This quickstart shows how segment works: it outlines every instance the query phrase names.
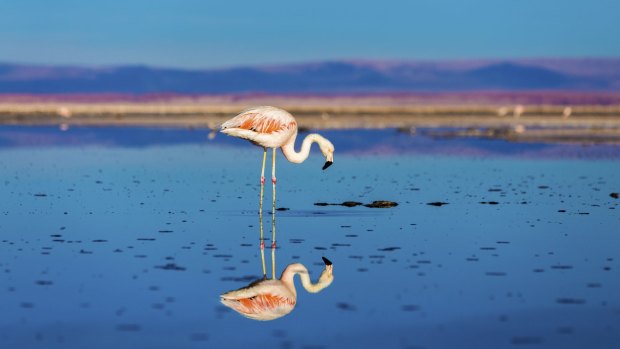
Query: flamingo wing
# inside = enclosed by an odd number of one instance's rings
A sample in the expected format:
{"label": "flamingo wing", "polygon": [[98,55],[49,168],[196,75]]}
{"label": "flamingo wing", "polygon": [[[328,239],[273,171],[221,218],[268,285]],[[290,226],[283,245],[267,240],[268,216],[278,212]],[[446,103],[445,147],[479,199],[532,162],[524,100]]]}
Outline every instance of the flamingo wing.
{"label": "flamingo wing", "polygon": [[224,132],[229,129],[235,129],[246,130],[261,134],[269,134],[289,129],[297,125],[293,117],[287,112],[281,109],[273,107],[255,107],[244,111],[235,117],[223,123],[221,129]]}

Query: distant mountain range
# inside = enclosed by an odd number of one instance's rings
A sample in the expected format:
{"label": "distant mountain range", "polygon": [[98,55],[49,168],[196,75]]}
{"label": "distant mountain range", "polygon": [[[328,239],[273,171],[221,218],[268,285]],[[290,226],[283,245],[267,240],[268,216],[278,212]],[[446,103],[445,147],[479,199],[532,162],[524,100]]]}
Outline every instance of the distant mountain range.
{"label": "distant mountain range", "polygon": [[491,91],[558,91],[609,92],[620,91],[620,58],[592,59],[534,59],[467,61],[425,61],[405,62],[383,61],[335,61],[300,64],[197,70],[162,68],[142,66],[91,67],[0,64],[0,93],[23,94],[93,93],[127,93],[136,94],[153,93],[206,94],[251,93],[317,93],[321,94],[358,93]]}

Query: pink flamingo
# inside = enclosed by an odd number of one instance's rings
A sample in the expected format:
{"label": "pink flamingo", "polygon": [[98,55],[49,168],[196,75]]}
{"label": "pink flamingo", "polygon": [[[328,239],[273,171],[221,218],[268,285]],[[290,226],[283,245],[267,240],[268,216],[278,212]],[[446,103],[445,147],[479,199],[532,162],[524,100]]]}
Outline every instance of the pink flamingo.
{"label": "pink flamingo", "polygon": [[[276,195],[276,173],[275,168],[276,148],[281,148],[283,154],[289,162],[300,163],[308,158],[312,143],[316,142],[326,160],[323,170],[333,164],[334,146],[330,141],[318,134],[310,134],[305,137],[302,143],[300,152],[295,151],[294,146],[298,130],[296,121],[292,115],[283,109],[269,106],[260,106],[244,110],[238,115],[222,124],[220,132],[233,136],[246,139],[256,145],[263,147],[262,167],[260,180],[261,186],[260,192],[259,217],[262,217],[262,210],[265,179],[264,175],[267,152],[267,148],[273,148],[272,166],[272,248],[275,248],[275,228],[274,230]],[[264,243],[261,243],[261,252],[264,248]],[[263,235],[261,229],[261,242]]]}
{"label": "pink flamingo", "polygon": [[325,264],[325,269],[321,274],[317,283],[313,284],[310,279],[307,268],[303,265],[299,263],[290,264],[283,272],[279,280],[274,278],[272,279],[255,281],[246,287],[225,293],[220,296],[222,303],[248,318],[265,321],[277,319],[290,313],[294,308],[296,304],[296,291],[294,283],[294,275],[299,274],[304,288],[311,293],[315,293],[319,292],[330,285],[333,281],[333,265],[327,258],[322,257]]}

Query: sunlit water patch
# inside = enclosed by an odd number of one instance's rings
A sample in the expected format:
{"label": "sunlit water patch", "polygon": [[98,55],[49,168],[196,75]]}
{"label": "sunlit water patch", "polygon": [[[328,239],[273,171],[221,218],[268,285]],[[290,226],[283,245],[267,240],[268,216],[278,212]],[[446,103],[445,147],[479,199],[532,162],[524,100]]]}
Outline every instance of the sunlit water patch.
{"label": "sunlit water patch", "polygon": [[[323,172],[321,153],[315,152],[305,164],[293,165],[278,157],[278,210],[276,214],[276,277],[293,262],[305,265],[314,283],[325,268],[322,256],[333,262],[334,282],[319,293],[307,294],[297,279],[296,307],[287,315],[266,323],[248,319],[220,303],[220,295],[262,278],[258,215],[260,150],[240,140],[219,137],[209,142],[204,131],[172,129],[72,129],[64,133],[52,128],[0,128],[0,310],[0,348],[166,348],[237,347],[328,348],[359,347],[446,348],[465,347],[488,348],[609,348],[620,343],[619,200],[611,195],[620,191],[618,148],[607,146],[522,145],[498,141],[469,140],[436,140],[388,131],[326,131],[336,146],[335,165]],[[267,269],[271,277],[271,217],[268,185],[264,222]],[[399,204],[390,208],[333,205],[321,206],[314,203],[373,202],[381,199]]]}

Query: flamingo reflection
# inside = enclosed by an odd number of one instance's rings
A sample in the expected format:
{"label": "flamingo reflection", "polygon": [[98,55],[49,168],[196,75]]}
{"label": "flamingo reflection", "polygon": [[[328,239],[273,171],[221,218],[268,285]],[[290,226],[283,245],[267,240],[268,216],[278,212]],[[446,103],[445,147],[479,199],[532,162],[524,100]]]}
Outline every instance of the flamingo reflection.
{"label": "flamingo reflection", "polygon": [[221,295],[221,302],[244,316],[252,319],[266,321],[276,319],[288,314],[293,310],[296,304],[297,295],[294,283],[294,276],[299,274],[304,289],[311,293],[317,293],[329,286],[333,280],[333,265],[327,258],[322,257],[325,264],[325,268],[316,283],[311,282],[307,269],[303,264],[295,263],[288,265],[279,279],[258,280],[243,288],[225,293]]}

